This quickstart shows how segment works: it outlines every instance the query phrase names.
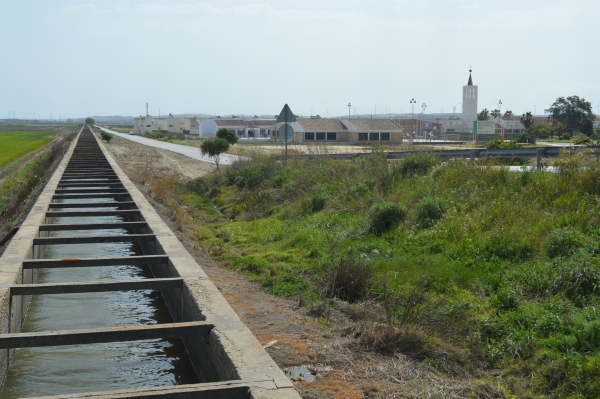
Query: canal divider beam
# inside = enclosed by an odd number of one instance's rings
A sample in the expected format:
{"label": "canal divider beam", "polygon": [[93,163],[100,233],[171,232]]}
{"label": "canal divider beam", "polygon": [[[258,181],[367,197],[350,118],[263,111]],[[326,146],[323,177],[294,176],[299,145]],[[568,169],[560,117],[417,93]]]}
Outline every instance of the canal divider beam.
{"label": "canal divider beam", "polygon": [[[0,372],[5,376],[15,346],[59,345],[71,343],[107,342],[164,337],[181,337],[194,367],[208,377],[208,382],[199,384],[62,395],[54,398],[121,398],[147,397],[235,399],[239,398],[288,399],[300,398],[294,387],[235,313],[212,282],[158,215],[142,194],[120,169],[112,157],[97,139],[91,140],[91,132],[82,129],[19,230],[0,259],[0,348],[9,348],[0,350]],[[173,316],[173,323],[112,328],[31,333],[19,333],[31,295],[44,295],[144,289],[159,289]],[[155,278],[140,280],[35,284],[39,268],[118,266],[117,265],[148,265]],[[143,251],[143,256],[103,258],[38,259],[47,245],[84,244],[92,242],[138,242]],[[52,231],[116,229],[127,230],[125,235],[64,238],[47,237]],[[83,219],[87,216],[112,215],[123,217],[124,222],[51,224],[56,217],[75,216]],[[78,157],[95,158],[105,173],[76,173],[72,166],[88,167],[89,163],[79,161],[68,163]],[[71,204],[60,206],[63,199],[112,199],[118,202]],[[95,178],[107,178],[105,186],[89,181]],[[78,208],[118,208],[114,210],[78,210]],[[102,151],[103,157],[94,155],[94,145]],[[85,148],[76,145],[81,140]]]}

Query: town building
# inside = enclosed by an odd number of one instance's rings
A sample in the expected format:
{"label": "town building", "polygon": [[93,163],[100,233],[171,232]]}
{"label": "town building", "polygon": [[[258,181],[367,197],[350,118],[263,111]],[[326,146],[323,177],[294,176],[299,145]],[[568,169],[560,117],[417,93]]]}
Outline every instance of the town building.
{"label": "town building", "polygon": [[199,132],[199,136],[215,136],[217,131],[222,128],[225,128],[234,132],[241,138],[269,138],[269,129],[275,124],[275,120],[233,118],[227,119],[218,118],[203,119],[200,125]]}
{"label": "town building", "polygon": [[133,133],[137,135],[143,135],[146,133],[157,131],[169,132],[170,133],[199,134],[199,126],[202,119],[196,118],[184,118],[168,116],[169,117],[153,117],[148,115],[144,117],[133,118]]}
{"label": "town building", "polygon": [[[298,144],[327,143],[341,143],[364,144],[368,143],[397,144],[402,143],[403,139],[403,129],[399,124],[390,119],[356,119],[334,118],[323,118],[316,116],[309,118],[299,118],[297,121],[290,124],[294,130],[294,135],[290,142]],[[270,128],[269,132],[272,139],[278,139],[278,129],[282,124],[280,123]]]}

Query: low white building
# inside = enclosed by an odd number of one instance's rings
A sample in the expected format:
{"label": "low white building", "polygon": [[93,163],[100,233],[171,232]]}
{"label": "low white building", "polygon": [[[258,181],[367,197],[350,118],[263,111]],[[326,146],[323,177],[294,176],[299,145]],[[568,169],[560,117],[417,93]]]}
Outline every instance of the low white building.
{"label": "low white building", "polygon": [[269,128],[276,124],[275,120],[251,119],[237,119],[239,118],[229,119],[213,118],[211,119],[203,119],[199,128],[199,136],[215,136],[218,129],[225,128],[234,132],[241,138],[269,138]]}
{"label": "low white building", "polygon": [[133,118],[134,126],[133,132],[137,135],[142,135],[149,132],[158,131],[173,133],[199,134],[199,126],[202,119],[196,118],[183,118],[167,116],[169,117],[160,117],[146,116],[146,117]]}

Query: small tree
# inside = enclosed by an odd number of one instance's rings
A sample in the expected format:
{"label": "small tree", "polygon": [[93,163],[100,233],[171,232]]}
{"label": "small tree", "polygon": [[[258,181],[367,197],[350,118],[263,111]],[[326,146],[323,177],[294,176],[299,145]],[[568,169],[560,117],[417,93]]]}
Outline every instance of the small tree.
{"label": "small tree", "polygon": [[238,138],[237,134],[233,131],[229,130],[225,128],[219,128],[216,133],[216,137],[219,138],[226,140],[230,145],[234,145],[238,142]]}
{"label": "small tree", "polygon": [[514,115],[513,111],[509,110],[505,112],[504,115],[506,117],[513,117]]}
{"label": "small tree", "polygon": [[93,118],[89,117],[85,119],[85,124],[92,126],[95,125],[95,120]]}
{"label": "small tree", "polygon": [[477,115],[477,120],[480,121],[485,121],[489,120],[490,116],[489,117],[489,112],[486,108],[479,113]]}
{"label": "small tree", "polygon": [[520,120],[521,124],[523,124],[526,130],[529,131],[532,126],[534,125],[535,121],[535,120],[531,112],[527,112],[526,114],[523,114]]}
{"label": "small tree", "polygon": [[502,115],[500,110],[496,109],[494,110],[492,110],[490,114],[491,114],[492,118],[496,118],[501,116]]}
{"label": "small tree", "polygon": [[200,148],[202,155],[207,155],[215,159],[215,163],[218,170],[219,164],[220,155],[225,152],[229,149],[230,145],[228,141],[222,138],[216,138],[207,140],[202,143]]}

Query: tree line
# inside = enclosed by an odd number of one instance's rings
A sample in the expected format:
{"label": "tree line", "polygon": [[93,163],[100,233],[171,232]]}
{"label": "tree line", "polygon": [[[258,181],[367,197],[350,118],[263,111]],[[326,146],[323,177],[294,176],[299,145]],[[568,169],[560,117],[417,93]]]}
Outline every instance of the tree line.
{"label": "tree line", "polygon": [[[544,112],[548,114],[547,124],[542,123],[536,119],[530,111],[523,114],[520,120],[528,133],[536,133],[536,136],[541,138],[557,136],[562,137],[566,132],[571,136],[582,133],[589,137],[599,133],[594,127],[594,121],[596,116],[592,111],[592,107],[591,103],[577,96],[569,96],[568,98],[560,97],[547,109]],[[476,115],[478,120],[483,121],[502,116],[500,110],[496,109],[491,111],[484,109]],[[510,117],[514,116],[513,111],[506,111],[503,117]]]}

